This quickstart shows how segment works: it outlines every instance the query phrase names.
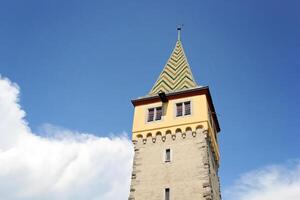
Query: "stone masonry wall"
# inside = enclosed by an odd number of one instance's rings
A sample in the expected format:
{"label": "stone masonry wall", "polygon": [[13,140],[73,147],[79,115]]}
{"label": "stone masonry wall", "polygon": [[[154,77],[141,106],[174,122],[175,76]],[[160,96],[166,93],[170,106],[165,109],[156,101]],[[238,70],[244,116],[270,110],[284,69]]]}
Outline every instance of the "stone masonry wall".
{"label": "stone masonry wall", "polygon": [[[170,200],[221,200],[220,194],[219,179],[217,173],[218,167],[214,160],[214,155],[211,151],[209,139],[207,135],[207,130],[199,129],[194,132],[188,131],[185,133],[168,134],[164,136],[159,135],[154,138],[141,139],[134,141],[135,149],[132,177],[129,200],[164,200],[164,192],[165,188],[170,188]],[[171,162],[165,162],[165,149],[171,149]]]}

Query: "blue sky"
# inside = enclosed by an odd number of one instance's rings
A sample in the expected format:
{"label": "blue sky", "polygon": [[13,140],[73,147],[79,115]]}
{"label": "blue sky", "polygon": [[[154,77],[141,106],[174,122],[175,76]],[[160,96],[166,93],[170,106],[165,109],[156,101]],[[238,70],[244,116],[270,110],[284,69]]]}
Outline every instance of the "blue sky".
{"label": "blue sky", "polygon": [[36,0],[20,1],[13,0],[0,2],[0,73],[18,84],[21,88],[21,104],[27,115],[26,119],[33,130],[37,132],[42,124],[49,123],[75,130],[94,133],[101,136],[124,131],[130,134],[132,122],[133,108],[129,100],[148,93],[166,62],[176,42],[176,25],[184,23],[182,41],[195,78],[198,84],[210,87],[222,130],[219,136],[221,155],[220,175],[223,189],[227,187],[243,173],[266,165],[283,163],[300,158],[300,144],[298,127],[300,123],[299,110],[300,40],[300,2],[295,0],[283,1],[276,0],[230,1],[89,1],[67,1],[63,0],[41,1]]}

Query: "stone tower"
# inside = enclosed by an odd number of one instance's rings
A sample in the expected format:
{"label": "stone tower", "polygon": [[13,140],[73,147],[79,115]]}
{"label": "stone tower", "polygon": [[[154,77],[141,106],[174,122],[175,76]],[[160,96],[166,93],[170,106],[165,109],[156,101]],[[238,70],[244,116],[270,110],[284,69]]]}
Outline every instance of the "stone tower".
{"label": "stone tower", "polygon": [[180,28],[178,28],[178,39],[171,55],[159,77],[148,95],[132,100],[134,107],[134,114],[132,136],[135,151],[129,200],[221,200],[218,172],[220,155],[218,146],[217,135],[220,130],[219,124],[210,93],[209,88],[197,85],[194,79],[186,57],[183,48],[180,38]]}

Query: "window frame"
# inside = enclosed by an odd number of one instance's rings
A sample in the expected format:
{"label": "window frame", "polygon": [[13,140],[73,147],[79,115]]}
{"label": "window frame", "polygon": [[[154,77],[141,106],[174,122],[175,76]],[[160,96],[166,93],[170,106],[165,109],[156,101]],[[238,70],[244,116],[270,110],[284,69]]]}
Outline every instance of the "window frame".
{"label": "window frame", "polygon": [[[183,110],[184,111],[183,107],[183,103],[181,101],[180,103],[176,103],[176,107],[175,105],[176,109],[176,112],[175,110],[176,114],[176,117],[179,117],[184,116]],[[182,107],[180,108],[181,110],[180,116],[178,111],[179,107],[180,106]]]}
{"label": "window frame", "polygon": [[[147,122],[151,122],[155,120],[155,109],[153,108],[149,108],[147,114]],[[151,117],[150,119],[150,111],[151,113],[153,109],[153,113]]]}
{"label": "window frame", "polygon": [[[175,115],[176,119],[178,117],[184,117],[191,116],[192,114],[192,101],[190,100],[185,100],[183,101],[175,102]],[[189,103],[189,112],[190,113],[186,114],[186,104]],[[178,115],[178,109],[177,111],[178,106],[180,106],[181,104],[181,115]]]}
{"label": "window frame", "polygon": [[[158,121],[162,119],[163,113],[163,107],[161,106],[156,107],[154,108],[155,112],[154,114],[155,120],[153,121]],[[158,109],[162,110],[160,112],[160,117],[161,118],[157,119],[158,114],[156,113],[158,113]]]}
{"label": "window frame", "polygon": [[[161,105],[157,106],[155,106],[147,108],[146,117],[146,122],[149,123],[155,122],[157,121],[161,121],[163,117],[163,106]],[[153,116],[152,120],[149,121],[149,117],[150,111],[151,110],[153,109]],[[160,119],[159,120],[157,116],[158,111],[157,111],[160,107],[161,111]]]}
{"label": "window frame", "polygon": [[[191,114],[191,101],[184,101],[186,102],[182,102],[184,103],[182,104],[184,108],[183,107],[184,112],[184,116],[192,115]],[[188,115],[186,112],[187,110],[186,109],[187,105],[186,107],[187,103],[189,106],[189,111]]]}

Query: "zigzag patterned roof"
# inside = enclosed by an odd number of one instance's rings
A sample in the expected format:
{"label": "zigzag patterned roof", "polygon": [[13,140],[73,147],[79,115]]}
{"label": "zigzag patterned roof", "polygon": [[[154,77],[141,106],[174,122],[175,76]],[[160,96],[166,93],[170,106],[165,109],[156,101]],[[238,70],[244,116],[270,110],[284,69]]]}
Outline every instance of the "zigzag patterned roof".
{"label": "zigzag patterned roof", "polygon": [[163,92],[167,93],[181,90],[186,89],[197,87],[197,85],[195,81],[194,80],[193,76],[185,55],[182,44],[180,40],[179,39],[176,43],[175,47],[168,61],[156,82],[151,90],[149,94],[152,95],[157,94],[161,92]]}

